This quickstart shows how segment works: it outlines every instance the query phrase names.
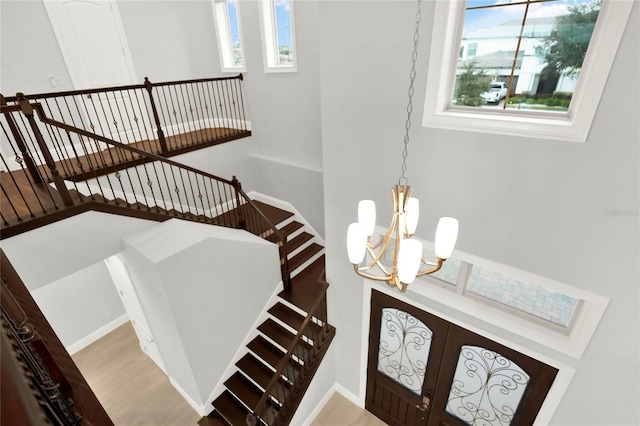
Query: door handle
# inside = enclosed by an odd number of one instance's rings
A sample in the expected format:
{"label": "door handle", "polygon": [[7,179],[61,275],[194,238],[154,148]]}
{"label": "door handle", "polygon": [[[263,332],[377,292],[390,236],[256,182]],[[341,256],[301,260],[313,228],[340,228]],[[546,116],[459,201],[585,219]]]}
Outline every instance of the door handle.
{"label": "door handle", "polygon": [[431,395],[428,391],[422,398],[422,404],[416,405],[416,409],[417,408],[421,411],[426,412],[429,408],[431,399]]}

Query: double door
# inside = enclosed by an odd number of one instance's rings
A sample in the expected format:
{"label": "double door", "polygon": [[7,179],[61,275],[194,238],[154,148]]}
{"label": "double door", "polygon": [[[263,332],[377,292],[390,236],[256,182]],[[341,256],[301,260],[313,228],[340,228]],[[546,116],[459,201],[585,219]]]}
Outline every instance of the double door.
{"label": "double door", "polygon": [[366,409],[390,425],[481,425],[485,426],[532,425],[557,373],[557,369],[414,307],[373,289],[371,304],[371,315],[367,377]]}

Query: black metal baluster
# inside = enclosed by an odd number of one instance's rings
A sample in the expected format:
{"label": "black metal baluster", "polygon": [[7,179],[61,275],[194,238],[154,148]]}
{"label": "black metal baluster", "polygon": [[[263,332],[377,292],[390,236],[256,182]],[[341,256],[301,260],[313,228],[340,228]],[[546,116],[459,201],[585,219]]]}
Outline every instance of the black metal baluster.
{"label": "black metal baluster", "polygon": [[214,83],[212,81],[208,81],[206,86],[209,94],[209,102],[211,105],[211,112],[213,119],[212,118],[213,124],[214,134],[216,135],[216,139],[222,137],[219,120],[218,118],[220,114],[218,111],[218,102],[216,99],[216,95]]}

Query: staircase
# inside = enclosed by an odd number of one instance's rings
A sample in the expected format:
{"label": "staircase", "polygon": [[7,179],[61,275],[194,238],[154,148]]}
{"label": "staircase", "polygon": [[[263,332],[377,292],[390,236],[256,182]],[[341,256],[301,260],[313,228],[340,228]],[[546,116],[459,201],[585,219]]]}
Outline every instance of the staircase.
{"label": "staircase", "polygon": [[[124,144],[104,135],[76,127],[48,116],[43,104],[20,98],[15,105],[8,105],[0,95],[3,128],[11,129],[11,144],[19,170],[11,170],[5,158],[1,157],[4,170],[0,174],[2,211],[0,224],[1,238],[6,238],[91,210],[161,221],[174,218],[245,230],[278,245],[283,286],[277,302],[268,310],[268,318],[257,327],[257,336],[246,345],[246,352],[236,363],[237,370],[224,382],[226,390],[212,402],[214,411],[199,421],[200,425],[285,425],[290,422],[335,334],[335,328],[328,324],[327,317],[324,249],[293,213],[249,198],[235,178],[227,180],[181,164],[146,150],[144,145]],[[70,143],[50,151],[46,136],[65,134]],[[37,146],[30,146],[28,141],[37,141]],[[119,161],[111,161],[108,157],[118,157]]]}
{"label": "staircase", "polygon": [[324,260],[323,247],[312,241],[313,235],[305,231],[304,225],[293,218],[293,214],[258,201],[254,201],[287,237],[288,260],[292,275],[290,288],[279,293],[278,300],[268,311],[268,318],[257,327],[257,336],[247,343],[245,353],[235,364],[237,369],[224,383],[226,388],[212,403],[214,411],[199,421],[199,425],[224,425],[243,426],[249,424],[285,425],[289,423],[329,346],[336,330],[326,322],[326,289],[328,285],[324,280]]}

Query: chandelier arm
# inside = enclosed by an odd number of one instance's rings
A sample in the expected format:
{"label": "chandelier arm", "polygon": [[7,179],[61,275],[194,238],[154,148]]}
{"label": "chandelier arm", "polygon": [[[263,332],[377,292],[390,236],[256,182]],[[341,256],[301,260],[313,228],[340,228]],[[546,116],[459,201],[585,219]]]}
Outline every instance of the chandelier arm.
{"label": "chandelier arm", "polygon": [[423,257],[421,260],[422,265],[423,264],[429,266],[436,266],[439,264],[437,263],[429,262],[425,260],[424,259]]}
{"label": "chandelier arm", "polygon": [[354,270],[357,274],[366,278],[378,281],[389,281],[391,277],[389,275],[385,276],[378,276],[366,273],[362,271],[363,270],[358,267],[358,265],[354,265]]}
{"label": "chandelier arm", "polygon": [[376,259],[376,261],[380,259],[382,255],[386,250],[388,246],[390,241],[398,219],[396,214],[394,214],[390,226],[385,234],[383,238],[381,238],[379,242],[374,245],[367,242],[367,247],[373,250],[377,249],[378,247],[382,246],[382,247],[378,255],[373,255],[372,253],[372,258]]}
{"label": "chandelier arm", "polygon": [[372,248],[368,247],[367,246],[367,250],[372,258],[372,262],[368,264],[369,265],[363,269],[367,270],[371,268],[375,265],[377,265],[385,275],[390,275],[390,274],[384,266],[380,260],[382,255],[384,252],[384,250],[382,250],[377,254],[374,252]]}
{"label": "chandelier arm", "polygon": [[431,274],[440,270],[445,260],[445,259],[438,258],[438,262],[433,269],[420,272],[416,275],[416,277]]}

